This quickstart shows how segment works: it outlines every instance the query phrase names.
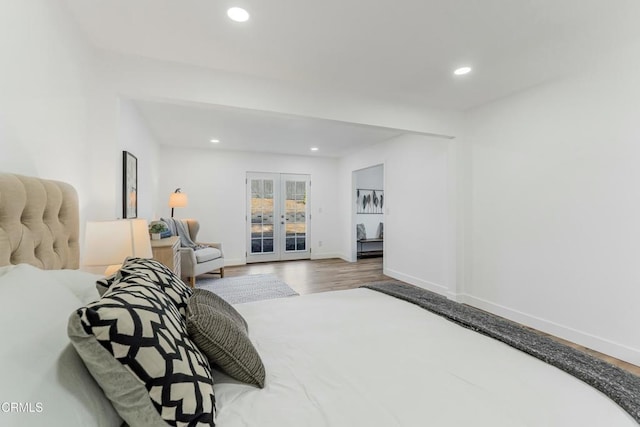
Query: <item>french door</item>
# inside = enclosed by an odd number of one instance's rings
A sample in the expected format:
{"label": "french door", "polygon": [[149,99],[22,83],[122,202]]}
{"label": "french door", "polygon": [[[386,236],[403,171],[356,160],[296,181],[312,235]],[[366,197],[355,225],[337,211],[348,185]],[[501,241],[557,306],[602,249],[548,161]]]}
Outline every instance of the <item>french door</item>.
{"label": "french door", "polygon": [[247,263],[284,260],[305,259],[310,258],[309,231],[309,197],[310,175],[302,175],[266,173],[247,173]]}

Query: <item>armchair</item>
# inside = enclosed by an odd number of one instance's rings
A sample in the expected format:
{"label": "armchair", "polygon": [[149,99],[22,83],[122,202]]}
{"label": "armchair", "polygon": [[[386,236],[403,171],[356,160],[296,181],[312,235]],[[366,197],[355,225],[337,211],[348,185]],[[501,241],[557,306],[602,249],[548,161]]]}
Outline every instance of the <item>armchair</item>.
{"label": "armchair", "polygon": [[195,250],[191,248],[183,247],[180,248],[181,260],[181,275],[188,278],[190,286],[195,288],[196,276],[213,271],[218,270],[221,277],[224,277],[224,259],[221,243],[210,243],[198,242],[196,239],[200,226],[198,221],[193,219],[187,219],[188,230],[192,241],[202,245],[208,245],[209,247]]}

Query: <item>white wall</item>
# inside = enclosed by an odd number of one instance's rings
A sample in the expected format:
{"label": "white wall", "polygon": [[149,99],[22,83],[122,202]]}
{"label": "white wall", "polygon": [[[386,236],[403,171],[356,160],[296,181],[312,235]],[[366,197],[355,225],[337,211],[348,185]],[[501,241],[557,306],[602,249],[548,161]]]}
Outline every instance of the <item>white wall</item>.
{"label": "white wall", "polygon": [[593,71],[516,95],[471,112],[466,140],[471,154],[470,199],[472,204],[465,253],[469,259],[464,288],[468,301],[478,306],[570,340],[640,365],[640,335],[637,327],[640,323],[640,264],[638,260],[640,241],[640,130],[638,115],[640,110],[639,57],[636,52],[620,64],[608,63]]}
{"label": "white wall", "polygon": [[87,163],[92,166],[87,179],[92,190],[90,204],[86,206],[87,220],[108,220],[122,217],[122,150],[130,151],[138,160],[138,217],[149,219],[154,216],[158,186],[158,156],[159,146],[154,137],[148,130],[144,120],[137,110],[134,104],[125,97],[121,97],[102,68],[96,71],[96,80],[100,82],[92,93],[87,139],[92,146],[87,158]]}
{"label": "white wall", "polygon": [[157,148],[136,113],[125,101],[121,109],[118,97],[110,85],[105,84],[105,74],[96,64],[95,53],[63,4],[57,0],[0,2],[0,161],[0,171],[61,180],[72,184],[79,192],[82,237],[85,220],[114,219],[121,216],[121,186],[122,166],[121,153],[124,148],[137,154],[143,184],[139,209],[141,216],[151,215],[157,183]]}
{"label": "white wall", "polygon": [[[353,171],[380,164],[384,165],[385,211],[384,270],[386,275],[448,295],[455,293],[455,260],[451,259],[450,249],[455,240],[454,228],[456,213],[450,209],[450,198],[455,197],[455,187],[451,189],[449,155],[451,141],[413,135],[404,135],[342,159],[340,163],[340,182],[351,182]],[[342,215],[342,235],[346,237],[342,242],[342,258],[355,261],[355,207],[353,200],[355,181],[351,186],[342,185],[341,201],[345,213],[351,211],[351,216]]]}
{"label": "white wall", "polygon": [[226,265],[241,264],[245,262],[246,241],[247,232],[245,219],[246,213],[246,190],[245,181],[247,172],[263,172],[305,174],[311,175],[312,184],[310,194],[312,259],[338,257],[341,240],[340,231],[338,226],[340,213],[337,193],[342,184],[338,178],[338,161],[334,159],[237,152],[215,150],[181,149],[162,147],[160,151],[161,171],[158,202],[156,209],[160,217],[170,217],[170,209],[167,205],[170,193],[179,188],[188,195],[189,203],[187,208],[175,208],[175,218],[195,218],[200,221],[201,229],[198,237],[200,241],[222,242]]}
{"label": "white wall", "polygon": [[[159,175],[159,146],[154,137],[149,132],[142,117],[133,103],[125,99],[121,99],[119,105],[118,135],[121,149],[131,153],[138,158],[138,217],[149,220],[157,216]],[[116,193],[121,196],[122,190],[122,173]],[[121,207],[122,203],[120,201],[117,205]]]}
{"label": "white wall", "polygon": [[47,0],[0,2],[0,171],[60,180],[72,183],[78,191],[84,206],[92,196],[86,178],[91,169],[86,160],[90,145],[87,140],[88,105],[93,82],[92,54],[70,17],[57,1]]}
{"label": "white wall", "polygon": [[[384,169],[382,165],[377,165],[372,167],[366,168],[355,172],[355,183],[356,189],[384,190]],[[360,214],[356,213],[356,224],[364,224],[367,238],[377,238],[377,234],[379,223],[384,223],[384,214]],[[366,249],[373,250],[377,250],[378,248],[375,243],[369,243]],[[378,249],[382,249],[382,243],[381,247]]]}

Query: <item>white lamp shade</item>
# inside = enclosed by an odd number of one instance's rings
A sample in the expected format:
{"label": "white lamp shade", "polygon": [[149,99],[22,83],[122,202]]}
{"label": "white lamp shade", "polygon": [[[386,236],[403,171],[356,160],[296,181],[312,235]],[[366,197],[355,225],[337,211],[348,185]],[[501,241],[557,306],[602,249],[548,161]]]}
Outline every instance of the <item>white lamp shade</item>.
{"label": "white lamp shade", "polygon": [[169,203],[169,207],[172,208],[181,207],[179,208],[186,207],[188,202],[188,198],[186,194],[174,192],[170,194]]}
{"label": "white lamp shade", "polygon": [[126,220],[100,221],[91,221],[87,222],[85,237],[85,251],[84,264],[88,266],[121,265],[127,257],[152,258],[152,253],[147,223],[146,219],[130,219]]}

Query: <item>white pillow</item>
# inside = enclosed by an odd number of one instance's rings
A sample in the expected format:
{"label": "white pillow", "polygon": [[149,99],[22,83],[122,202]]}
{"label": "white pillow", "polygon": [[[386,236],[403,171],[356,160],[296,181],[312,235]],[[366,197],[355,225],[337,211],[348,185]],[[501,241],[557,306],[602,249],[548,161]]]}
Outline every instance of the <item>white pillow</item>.
{"label": "white pillow", "polygon": [[[70,343],[66,331],[69,315],[85,303],[62,283],[64,274],[41,270],[25,264],[21,265],[0,268],[0,335],[3,341],[0,347],[0,365],[3,373],[0,388],[3,406],[0,416],[3,426],[46,426],[69,425],[96,426],[119,426],[122,422],[101,389],[93,379]],[[79,281],[86,280],[86,276],[78,276]]]}
{"label": "white pillow", "polygon": [[64,287],[71,291],[75,296],[79,298],[84,305],[99,299],[100,297],[96,288],[96,281],[104,277],[103,276],[77,270],[53,270],[46,272],[57,281],[59,285]]}

